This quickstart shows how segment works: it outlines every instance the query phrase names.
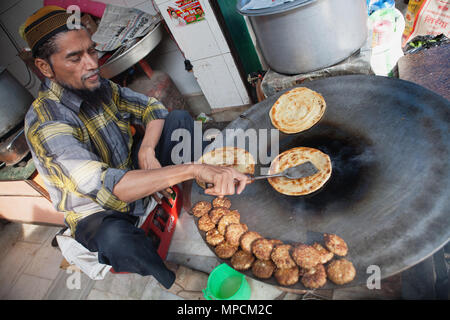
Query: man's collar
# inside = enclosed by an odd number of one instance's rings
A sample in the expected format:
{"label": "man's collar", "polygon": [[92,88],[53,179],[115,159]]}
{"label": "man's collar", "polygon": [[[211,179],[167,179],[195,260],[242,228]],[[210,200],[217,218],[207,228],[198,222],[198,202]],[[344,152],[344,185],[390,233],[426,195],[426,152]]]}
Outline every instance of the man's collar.
{"label": "man's collar", "polygon": [[43,85],[45,88],[45,90],[49,90],[59,99],[61,103],[69,108],[76,113],[78,113],[82,103],[83,103],[83,99],[76,94],[71,91],[64,88],[56,82],[49,79],[45,78]]}

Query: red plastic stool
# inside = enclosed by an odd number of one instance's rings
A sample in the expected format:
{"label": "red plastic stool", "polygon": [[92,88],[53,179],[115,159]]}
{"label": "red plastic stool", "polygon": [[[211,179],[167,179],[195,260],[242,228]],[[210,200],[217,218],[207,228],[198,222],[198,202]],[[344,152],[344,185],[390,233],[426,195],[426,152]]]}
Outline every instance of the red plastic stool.
{"label": "red plastic stool", "polygon": [[[162,198],[162,205],[158,204],[148,216],[147,218],[140,228],[145,231],[145,234],[151,238],[154,245],[158,248],[157,251],[158,255],[164,260],[166,259],[168,251],[175,229],[179,214],[181,210],[183,201],[181,192],[178,186],[176,185],[170,188],[173,190],[171,199]],[[116,272],[111,268],[111,273],[129,273],[127,272]]]}

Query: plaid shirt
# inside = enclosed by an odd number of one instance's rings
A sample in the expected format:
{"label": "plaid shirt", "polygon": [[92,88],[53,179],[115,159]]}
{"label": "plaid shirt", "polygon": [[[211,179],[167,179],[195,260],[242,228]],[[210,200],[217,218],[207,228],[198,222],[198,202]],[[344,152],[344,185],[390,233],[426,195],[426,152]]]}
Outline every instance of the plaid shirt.
{"label": "plaid shirt", "polygon": [[115,185],[127,171],[134,169],[131,153],[133,140],[130,124],[146,126],[152,119],[165,119],[169,111],[157,100],[135,92],[127,88],[123,88],[108,80],[102,79],[102,83],[106,86],[108,103],[101,106],[92,106],[73,93],[47,79],[41,85],[38,98],[34,101],[25,118],[25,126],[26,138],[37,169],[43,178],[55,209],[65,214],[65,221],[74,235],[76,226],[80,219],[99,211],[112,210],[138,215],[142,215],[144,211],[143,199],[130,203],[123,202],[113,195],[112,191]]}

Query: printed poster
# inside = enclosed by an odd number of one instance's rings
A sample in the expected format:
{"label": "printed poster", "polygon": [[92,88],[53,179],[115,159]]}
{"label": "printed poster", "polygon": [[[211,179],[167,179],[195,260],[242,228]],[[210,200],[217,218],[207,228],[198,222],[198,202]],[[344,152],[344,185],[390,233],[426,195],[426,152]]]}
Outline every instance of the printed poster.
{"label": "printed poster", "polygon": [[168,6],[167,11],[169,14],[171,20],[175,25],[180,27],[185,25],[194,23],[205,19],[205,14],[203,8],[198,0],[178,0],[173,2],[171,6]]}

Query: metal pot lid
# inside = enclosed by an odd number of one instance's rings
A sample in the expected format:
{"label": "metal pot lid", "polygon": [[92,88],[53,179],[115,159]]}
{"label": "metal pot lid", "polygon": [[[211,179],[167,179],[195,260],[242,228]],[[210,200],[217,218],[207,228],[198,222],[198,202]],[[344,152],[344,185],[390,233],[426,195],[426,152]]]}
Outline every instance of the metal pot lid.
{"label": "metal pot lid", "polygon": [[318,0],[297,0],[289,2],[284,3],[280,5],[268,8],[252,10],[246,9],[241,9],[246,5],[252,0],[238,0],[236,7],[237,10],[240,14],[248,16],[262,16],[275,14],[282,13],[310,4]]}
{"label": "metal pot lid", "polygon": [[[334,233],[342,237],[349,246],[348,260],[352,261],[357,271],[356,279],[345,286],[365,285],[370,274],[367,267],[374,265],[380,268],[382,279],[407,269],[430,256],[450,239],[450,220],[448,216],[450,205],[450,142],[448,138],[450,129],[450,101],[420,86],[403,80],[373,76],[353,75],[327,78],[307,83],[303,85],[322,94],[327,104],[326,113],[320,122],[305,132],[292,135],[280,134],[279,153],[299,145],[316,148],[328,154],[332,160],[333,172],[329,181],[321,190],[308,196],[298,197],[286,196],[275,191],[267,181],[259,181],[248,186],[241,195],[231,196],[232,208],[241,212],[241,222],[248,225],[249,230],[257,231],[265,237],[279,239],[286,243],[301,242],[311,244],[315,241],[322,242],[322,233]],[[269,129],[273,128],[267,113],[283,91],[255,105],[227,126],[222,132],[224,136],[227,129]],[[211,201],[213,197],[204,195],[203,190],[194,183],[192,194],[192,203],[203,200]],[[328,281],[324,288],[342,288]],[[259,158],[255,173],[259,173],[261,166]],[[305,289],[299,281],[293,288]],[[278,285],[273,276],[267,283]],[[242,272],[250,277],[254,277],[251,271]],[[206,233],[199,231],[204,240]],[[228,141],[226,145],[232,145],[234,141]],[[229,265],[231,260],[222,260]]]}

